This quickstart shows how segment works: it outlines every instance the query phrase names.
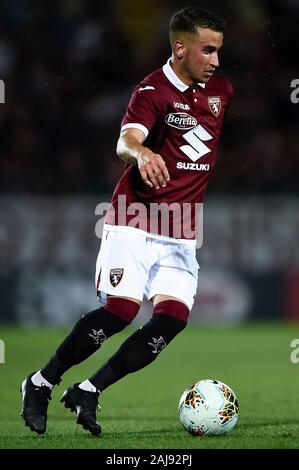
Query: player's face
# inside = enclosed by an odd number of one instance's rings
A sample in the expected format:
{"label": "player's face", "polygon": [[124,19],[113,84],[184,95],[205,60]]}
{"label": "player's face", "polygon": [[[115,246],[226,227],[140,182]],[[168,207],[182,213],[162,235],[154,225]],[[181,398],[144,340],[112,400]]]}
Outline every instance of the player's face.
{"label": "player's face", "polygon": [[188,34],[184,42],[183,55],[180,61],[181,69],[187,81],[191,82],[202,82],[206,84],[219,65],[218,52],[223,43],[223,33],[214,31],[207,28],[197,28],[197,33]]}

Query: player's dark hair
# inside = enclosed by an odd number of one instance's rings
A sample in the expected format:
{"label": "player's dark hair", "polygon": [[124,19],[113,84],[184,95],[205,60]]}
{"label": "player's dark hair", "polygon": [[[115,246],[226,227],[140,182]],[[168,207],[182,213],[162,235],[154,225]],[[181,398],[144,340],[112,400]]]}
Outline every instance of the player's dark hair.
{"label": "player's dark hair", "polygon": [[170,21],[169,29],[170,35],[174,32],[179,32],[177,31],[195,33],[197,27],[208,28],[218,32],[223,32],[226,26],[225,20],[206,10],[198,7],[186,7],[176,12],[172,17]]}

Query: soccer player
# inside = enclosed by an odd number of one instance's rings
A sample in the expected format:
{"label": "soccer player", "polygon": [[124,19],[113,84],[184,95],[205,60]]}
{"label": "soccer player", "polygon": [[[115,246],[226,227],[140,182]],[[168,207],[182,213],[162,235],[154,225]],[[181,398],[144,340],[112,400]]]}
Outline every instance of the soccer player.
{"label": "soccer player", "polygon": [[[67,370],[83,361],[99,349],[104,341],[130,324],[137,314],[145,294],[154,306],[152,318],[129,337],[103,366],[87,379],[68,387],[61,399],[65,406],[76,413],[76,422],[96,436],[102,432],[96,416],[99,395],[108,387],[128,374],[138,371],[153,362],[174,337],[185,328],[193,303],[197,285],[198,264],[196,260],[195,239],[184,232],[184,214],[170,212],[166,225],[163,216],[153,229],[151,205],[163,203],[166,208],[177,204],[179,208],[191,207],[192,227],[194,227],[194,206],[203,201],[204,193],[215,165],[216,153],[224,116],[232,97],[232,86],[228,80],[214,75],[219,65],[218,52],[223,42],[224,20],[198,7],[188,7],[176,12],[170,20],[170,39],[172,55],[165,65],[148,76],[135,88],[122,123],[116,154],[127,163],[113,194],[111,209],[106,216],[102,241],[96,267],[96,285],[99,296],[107,302],[96,310],[83,315],[49,361],[41,370],[31,373],[22,383],[22,416],[31,430],[41,434],[46,431],[47,411],[51,391]],[[138,226],[133,223],[137,205],[143,215]]]}

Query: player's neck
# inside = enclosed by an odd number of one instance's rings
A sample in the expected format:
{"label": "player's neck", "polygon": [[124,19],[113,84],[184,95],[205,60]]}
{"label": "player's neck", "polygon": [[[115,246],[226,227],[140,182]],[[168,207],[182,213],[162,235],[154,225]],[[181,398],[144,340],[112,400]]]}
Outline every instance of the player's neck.
{"label": "player's neck", "polygon": [[169,62],[170,65],[173,71],[176,75],[184,84],[188,86],[188,87],[193,85],[194,84],[193,80],[189,77],[184,72],[181,68],[180,65],[177,60],[176,60],[172,57]]}

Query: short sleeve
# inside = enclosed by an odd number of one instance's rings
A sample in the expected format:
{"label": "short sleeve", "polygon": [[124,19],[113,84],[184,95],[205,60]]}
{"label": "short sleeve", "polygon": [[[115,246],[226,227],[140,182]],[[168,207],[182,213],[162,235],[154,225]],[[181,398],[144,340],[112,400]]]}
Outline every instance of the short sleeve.
{"label": "short sleeve", "polygon": [[125,115],[121,124],[121,130],[124,130],[128,128],[135,128],[140,129],[144,133],[146,138],[153,127],[156,121],[158,113],[158,92],[154,86],[140,84],[136,87],[131,98]]}

